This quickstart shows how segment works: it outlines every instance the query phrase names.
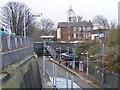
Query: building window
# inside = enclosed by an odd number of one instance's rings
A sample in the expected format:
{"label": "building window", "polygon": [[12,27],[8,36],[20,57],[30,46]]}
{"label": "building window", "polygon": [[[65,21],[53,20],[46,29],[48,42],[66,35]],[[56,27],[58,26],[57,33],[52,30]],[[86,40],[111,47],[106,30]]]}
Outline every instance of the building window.
{"label": "building window", "polygon": [[70,27],[67,28],[70,29]]}
{"label": "building window", "polygon": [[74,38],[74,34],[72,34],[71,36],[72,40]]}
{"label": "building window", "polygon": [[84,32],[86,29],[84,26],[83,28]]}
{"label": "building window", "polygon": [[91,32],[89,32],[89,38],[91,36]]}
{"label": "building window", "polygon": [[79,39],[79,35],[77,34],[76,33],[76,38]]}
{"label": "building window", "polygon": [[88,27],[85,26],[85,30],[88,30]]}
{"label": "building window", "polygon": [[81,31],[81,27],[79,27],[79,31]]}
{"label": "building window", "polygon": [[74,39],[76,39],[76,33],[74,33]]}
{"label": "building window", "polygon": [[81,27],[81,32],[83,32],[83,27]]}
{"label": "building window", "polygon": [[70,40],[70,36],[68,36],[68,40]]}
{"label": "building window", "polygon": [[73,27],[73,31],[76,32],[76,27]]}
{"label": "building window", "polygon": [[69,21],[72,21],[72,19],[73,18],[69,17]]}
{"label": "building window", "polygon": [[87,29],[88,31],[92,29],[90,28],[89,26]]}

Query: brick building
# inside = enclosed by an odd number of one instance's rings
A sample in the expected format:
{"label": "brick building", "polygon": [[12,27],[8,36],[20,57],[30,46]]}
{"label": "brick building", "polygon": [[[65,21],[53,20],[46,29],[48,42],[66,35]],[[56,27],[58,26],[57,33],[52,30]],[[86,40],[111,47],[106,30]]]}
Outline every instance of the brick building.
{"label": "brick building", "polygon": [[81,18],[77,18],[74,16],[74,12],[70,6],[70,8],[67,13],[68,15],[67,14],[68,18],[67,16],[67,22],[60,22],[58,23],[57,32],[57,38],[59,42],[72,42],[81,41],[85,39],[90,39],[91,37],[91,32],[93,29],[93,24],[90,20],[88,21],[83,20],[85,21],[81,21]]}

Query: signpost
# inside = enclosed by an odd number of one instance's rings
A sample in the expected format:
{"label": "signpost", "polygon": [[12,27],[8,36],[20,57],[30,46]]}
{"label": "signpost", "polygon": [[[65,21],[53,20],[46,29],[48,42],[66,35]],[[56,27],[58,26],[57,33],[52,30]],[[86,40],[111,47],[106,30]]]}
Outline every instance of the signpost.
{"label": "signpost", "polygon": [[104,76],[104,42],[102,45],[102,79],[103,85],[105,83]]}
{"label": "signpost", "polygon": [[[104,41],[102,41],[102,81],[103,85],[105,82],[105,78],[104,73],[105,75],[104,66]],[[99,38],[104,40],[104,39],[106,36],[106,32],[105,31],[103,32],[99,32]]]}

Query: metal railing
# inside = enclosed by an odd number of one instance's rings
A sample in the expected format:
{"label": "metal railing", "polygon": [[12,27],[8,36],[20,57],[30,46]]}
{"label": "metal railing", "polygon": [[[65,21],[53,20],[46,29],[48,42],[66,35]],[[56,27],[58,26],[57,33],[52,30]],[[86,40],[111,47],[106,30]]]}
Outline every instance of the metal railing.
{"label": "metal railing", "polygon": [[46,48],[54,59],[56,59],[56,55],[57,55],[56,51],[50,46],[45,45]]}
{"label": "metal railing", "polygon": [[33,46],[33,40],[31,38],[27,37],[26,38],[24,37],[19,37],[18,35],[18,37],[6,35],[0,35],[0,53],[3,52],[5,52],[13,50],[20,48],[26,47],[29,46]]}

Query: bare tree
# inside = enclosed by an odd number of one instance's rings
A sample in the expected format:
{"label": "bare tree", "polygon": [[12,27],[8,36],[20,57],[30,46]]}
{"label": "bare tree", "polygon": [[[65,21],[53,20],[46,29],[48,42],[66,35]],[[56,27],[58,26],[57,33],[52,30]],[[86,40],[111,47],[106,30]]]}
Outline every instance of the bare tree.
{"label": "bare tree", "polygon": [[42,32],[41,31],[42,35],[51,35],[55,29],[54,26],[54,22],[50,19],[42,19],[41,18],[40,23],[39,27],[40,25],[40,29]]}
{"label": "bare tree", "polygon": [[33,18],[30,16],[29,15],[29,8],[24,4],[17,2],[9,2],[5,5],[7,6],[2,7],[1,16],[2,14],[1,18],[3,23],[7,25],[11,30],[11,32],[13,32],[17,34],[18,35],[22,36],[23,35],[23,31],[24,25],[23,26],[24,22],[24,14],[25,12],[25,16],[26,24],[25,22],[26,28],[26,30],[29,25],[30,27]]}
{"label": "bare tree", "polygon": [[98,25],[103,27],[103,29],[109,29],[109,27],[108,20],[104,17],[102,15],[98,15],[93,18],[93,23],[99,24]]}

